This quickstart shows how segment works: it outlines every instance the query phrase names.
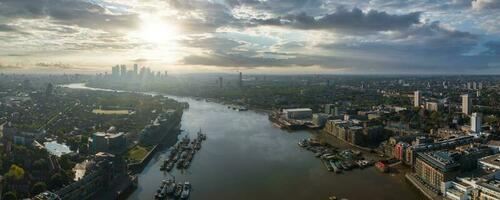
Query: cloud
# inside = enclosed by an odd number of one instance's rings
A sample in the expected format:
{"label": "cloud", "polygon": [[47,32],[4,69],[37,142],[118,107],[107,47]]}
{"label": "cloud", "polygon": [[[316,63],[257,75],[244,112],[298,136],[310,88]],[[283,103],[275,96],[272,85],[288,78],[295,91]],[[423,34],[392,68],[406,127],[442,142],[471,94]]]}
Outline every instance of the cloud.
{"label": "cloud", "polygon": [[129,29],[138,27],[139,21],[138,15],[134,13],[112,13],[103,6],[90,2],[92,1],[74,0],[39,0],[35,1],[31,0],[5,0],[0,3],[0,16],[9,19],[38,19],[47,18],[47,17],[57,23],[68,25],[75,25],[88,28],[110,30]]}
{"label": "cloud", "polygon": [[18,65],[14,65],[4,64],[0,63],[0,69],[3,70],[10,70],[21,69],[23,68]]}
{"label": "cloud", "polygon": [[313,29],[330,29],[353,32],[358,31],[379,31],[398,30],[408,28],[413,25],[420,23],[420,12],[413,12],[408,14],[398,15],[394,15],[374,10],[364,12],[358,8],[353,8],[351,11],[341,7],[334,12],[320,17],[315,17],[302,13],[295,15],[289,15],[281,17],[264,19],[253,19],[252,22],[258,25],[285,26],[300,29],[304,29],[308,30]]}
{"label": "cloud", "polygon": [[500,9],[500,1],[498,0],[475,0],[473,1],[472,2],[472,8],[473,8],[477,10],[494,9]]}
{"label": "cloud", "polygon": [[40,62],[35,64],[36,67],[44,68],[55,69],[75,69],[75,67],[73,65],[61,63],[52,63]]}
{"label": "cloud", "polygon": [[489,49],[485,51],[481,54],[495,56],[500,56],[500,41],[488,41],[484,46]]}

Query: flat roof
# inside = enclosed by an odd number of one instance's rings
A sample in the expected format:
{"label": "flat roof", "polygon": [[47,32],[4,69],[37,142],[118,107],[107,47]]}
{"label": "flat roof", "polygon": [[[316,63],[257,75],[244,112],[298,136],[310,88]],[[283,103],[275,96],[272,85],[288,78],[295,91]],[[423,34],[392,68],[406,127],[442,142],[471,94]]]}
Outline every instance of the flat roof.
{"label": "flat roof", "polygon": [[496,166],[499,168],[500,168],[500,154],[496,154],[494,155],[493,155],[481,158],[479,161],[485,163]]}
{"label": "flat roof", "polygon": [[284,113],[286,110],[286,112],[290,112],[305,111],[311,111],[312,113],[312,109],[308,108],[295,108],[293,109],[283,109]]}

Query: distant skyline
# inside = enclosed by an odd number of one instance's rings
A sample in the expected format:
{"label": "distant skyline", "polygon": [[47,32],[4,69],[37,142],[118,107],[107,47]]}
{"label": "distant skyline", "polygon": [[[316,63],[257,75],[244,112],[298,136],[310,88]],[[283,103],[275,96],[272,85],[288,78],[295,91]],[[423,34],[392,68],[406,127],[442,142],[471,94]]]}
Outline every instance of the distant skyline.
{"label": "distant skyline", "polygon": [[134,63],[160,71],[167,70],[171,73],[232,73],[239,71],[246,73],[299,74],[500,74],[500,0],[364,0],[344,1],[320,0],[81,0],[0,0],[0,72],[33,73],[92,73],[110,72],[112,66],[125,63],[130,69]]}

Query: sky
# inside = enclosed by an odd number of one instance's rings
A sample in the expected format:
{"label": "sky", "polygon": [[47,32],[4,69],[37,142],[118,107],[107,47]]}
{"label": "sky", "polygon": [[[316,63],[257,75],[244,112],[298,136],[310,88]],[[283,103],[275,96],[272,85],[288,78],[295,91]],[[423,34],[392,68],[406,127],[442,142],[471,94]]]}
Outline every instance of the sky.
{"label": "sky", "polygon": [[307,74],[500,74],[500,0],[359,0],[347,1],[325,0],[95,0],[0,0],[0,72],[39,73],[108,73],[113,65],[122,64],[131,66],[135,63],[161,71],[167,70],[171,73],[242,72],[248,73]]}

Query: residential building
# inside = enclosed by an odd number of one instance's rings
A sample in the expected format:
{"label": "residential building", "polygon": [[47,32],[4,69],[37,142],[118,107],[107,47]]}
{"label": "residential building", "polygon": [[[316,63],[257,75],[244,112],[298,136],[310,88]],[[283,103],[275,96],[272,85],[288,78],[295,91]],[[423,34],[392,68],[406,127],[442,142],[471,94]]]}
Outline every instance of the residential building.
{"label": "residential building", "polygon": [[418,153],[418,155],[415,164],[415,172],[417,176],[420,180],[435,190],[440,191],[442,182],[447,182],[453,180],[458,174],[460,167],[460,163],[456,162],[454,157],[455,155],[447,151],[434,151],[428,152]]}
{"label": "residential building", "polygon": [[420,107],[421,103],[421,92],[417,90],[417,91],[414,92],[414,107]]}
{"label": "residential building", "polygon": [[480,113],[472,113],[471,118],[470,116],[471,124],[471,132],[476,133],[480,133],[481,131],[482,118],[482,114]]}
{"label": "residential building", "polygon": [[438,103],[436,102],[426,102],[425,106],[426,110],[433,111],[438,111],[439,107],[438,109]]}
{"label": "residential building", "polygon": [[461,96],[462,98],[462,113],[468,115],[470,115],[472,111],[472,101],[469,94],[465,94]]}

